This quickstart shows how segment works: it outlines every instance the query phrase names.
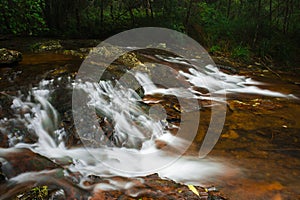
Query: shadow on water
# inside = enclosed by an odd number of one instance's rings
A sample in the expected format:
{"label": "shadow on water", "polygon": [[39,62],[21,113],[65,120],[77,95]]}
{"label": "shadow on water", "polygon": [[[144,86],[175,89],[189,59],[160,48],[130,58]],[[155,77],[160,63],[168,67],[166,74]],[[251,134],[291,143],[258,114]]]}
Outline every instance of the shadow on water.
{"label": "shadow on water", "polygon": [[[122,116],[114,118],[119,111],[117,107],[111,106],[113,93],[109,93],[108,82],[101,86],[107,90],[101,91],[106,101],[100,98],[105,108],[98,108],[97,112],[99,123],[110,141],[110,148],[102,148],[98,158],[83,152],[82,141],[94,145],[97,139],[89,138],[85,141],[80,140],[74,128],[71,109],[72,82],[82,61],[76,57],[51,53],[40,54],[26,54],[19,66],[12,68],[0,68],[0,147],[1,176],[0,185],[0,199],[10,198],[37,185],[48,185],[49,190],[58,192],[61,188],[67,198],[86,199],[96,188],[100,191],[112,190],[121,191],[127,195],[140,197],[137,191],[145,191],[144,183],[153,179],[152,174],[144,174],[143,178],[130,178],[132,174],[123,174],[107,168],[96,161],[118,154],[122,155],[124,148],[135,149],[129,151],[143,151],[144,141],[133,141],[124,144],[122,132],[123,120]],[[300,97],[299,86],[276,78],[253,77],[253,79],[266,83],[250,94],[251,88],[247,87],[248,81],[236,75],[225,75],[225,80],[244,82],[245,88],[228,85],[226,121],[219,141],[209,156],[215,159],[198,162],[198,151],[210,123],[211,106],[219,101],[199,97],[209,93],[208,88],[197,86],[197,75],[185,67],[181,73],[171,75],[181,76],[178,87],[185,87],[187,82],[196,84],[192,89],[201,108],[197,109],[190,107],[184,124],[192,123],[196,112],[200,113],[198,133],[183,159],[179,160],[176,166],[167,170],[158,172],[161,177],[169,178],[179,182],[206,185],[215,185],[228,199],[271,199],[275,200],[288,199],[299,199],[300,175],[300,101],[287,95],[289,94]],[[140,96],[133,100],[136,103],[129,104],[134,110],[130,112],[131,123],[136,123],[137,128],[136,133],[146,134],[145,138],[153,137],[153,129],[157,128],[168,132],[165,140],[158,135],[155,141],[147,141],[157,149],[165,147],[176,133],[181,122],[181,109],[178,101],[169,90],[161,90],[148,84],[143,91],[134,91]],[[162,59],[144,51],[140,56],[144,62],[165,64],[174,68],[177,72],[181,69],[181,65],[171,60]],[[166,116],[158,116],[160,123],[142,114],[158,103],[164,107]],[[176,144],[169,144],[170,148],[164,148],[165,153],[159,154],[158,160],[170,159],[170,154],[180,147]],[[112,68],[109,78],[121,76],[116,70],[124,70],[124,63],[116,63]],[[178,174],[178,169],[185,164],[189,170]],[[138,75],[140,83],[148,79],[144,76]],[[144,117],[143,125],[138,124],[140,115]],[[110,109],[111,115],[107,114],[106,109]],[[85,93],[91,88],[85,87]],[[150,122],[150,126],[145,126],[146,122]],[[163,186],[154,186],[161,190]],[[114,162],[106,161],[114,166]],[[188,97],[185,104],[189,105]],[[50,132],[52,137],[46,137]]]}

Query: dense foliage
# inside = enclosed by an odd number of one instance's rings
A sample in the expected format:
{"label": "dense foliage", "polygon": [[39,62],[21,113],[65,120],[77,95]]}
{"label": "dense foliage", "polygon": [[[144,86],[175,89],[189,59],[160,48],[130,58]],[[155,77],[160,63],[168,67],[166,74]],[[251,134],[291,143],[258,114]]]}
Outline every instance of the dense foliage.
{"label": "dense foliage", "polygon": [[227,53],[233,57],[245,61],[254,56],[271,59],[289,61],[297,57],[300,31],[300,0],[121,0],[1,0],[0,5],[0,18],[1,34],[9,33],[27,35],[41,35],[71,37],[92,37],[103,38],[126,29],[145,26],[161,26],[184,32],[192,36],[213,53]]}
{"label": "dense foliage", "polygon": [[44,0],[2,0],[0,3],[0,33],[8,33],[19,34],[32,35],[42,33],[48,30],[43,15],[43,8],[45,4]]}

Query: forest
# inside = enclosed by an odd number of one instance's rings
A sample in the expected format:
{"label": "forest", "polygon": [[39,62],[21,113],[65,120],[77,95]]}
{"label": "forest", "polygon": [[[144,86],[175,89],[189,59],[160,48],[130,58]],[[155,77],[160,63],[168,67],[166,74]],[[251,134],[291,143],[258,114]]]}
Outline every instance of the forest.
{"label": "forest", "polygon": [[252,57],[257,57],[274,60],[287,65],[292,65],[296,63],[299,50],[300,18],[300,0],[183,0],[74,0],[6,0],[0,2],[0,34],[10,34],[26,36],[39,36],[73,38],[97,38],[104,39],[112,35],[132,28],[149,26],[164,27],[183,32],[194,38],[212,53],[222,53],[246,62]]}

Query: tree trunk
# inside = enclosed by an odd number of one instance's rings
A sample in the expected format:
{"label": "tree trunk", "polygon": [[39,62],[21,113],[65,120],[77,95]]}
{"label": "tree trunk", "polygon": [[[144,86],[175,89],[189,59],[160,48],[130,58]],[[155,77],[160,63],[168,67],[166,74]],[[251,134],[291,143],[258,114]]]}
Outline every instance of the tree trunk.
{"label": "tree trunk", "polygon": [[81,24],[79,10],[77,7],[75,10],[76,20],[76,24],[77,28],[76,26],[78,32],[80,33],[81,28]]}
{"label": "tree trunk", "polygon": [[188,29],[190,16],[191,15],[191,11],[194,0],[190,0],[189,3],[186,16],[185,25],[186,29]]}
{"label": "tree trunk", "polygon": [[148,1],[148,5],[150,10],[150,14],[152,19],[154,18],[154,14],[151,0],[146,0]]}
{"label": "tree trunk", "polygon": [[100,3],[100,21],[101,27],[103,27],[104,17],[104,0],[101,0]]}
{"label": "tree trunk", "polygon": [[273,10],[272,5],[272,0],[269,0],[269,18],[270,28],[272,25],[272,8]]}
{"label": "tree trunk", "polygon": [[114,21],[114,17],[113,8],[113,3],[111,1],[110,8],[110,15],[112,20]]}
{"label": "tree trunk", "polygon": [[129,7],[128,10],[130,14],[132,25],[133,28],[135,25],[135,20],[133,12],[131,7]]}
{"label": "tree trunk", "polygon": [[261,9],[262,5],[261,4],[261,0],[258,0],[258,5],[256,17],[257,22],[256,27],[255,33],[253,41],[253,45],[255,45],[256,42],[258,37],[258,33],[261,25]]}
{"label": "tree trunk", "polygon": [[294,6],[294,0],[290,0],[286,3],[288,3],[288,12],[287,16],[286,29],[286,33],[288,33],[290,29],[290,21],[293,14]]}
{"label": "tree trunk", "polygon": [[240,0],[240,5],[238,11],[238,17],[240,17],[242,13],[244,4],[243,5],[243,0]]}
{"label": "tree trunk", "polygon": [[288,27],[288,22],[289,8],[289,0],[284,1],[286,2],[285,6],[285,10],[284,14],[285,12],[284,17],[283,28],[283,32],[286,33],[287,33],[288,29],[287,31]]}
{"label": "tree trunk", "polygon": [[164,0],[163,2],[162,11],[162,15],[165,16],[167,8],[167,0]]}
{"label": "tree trunk", "polygon": [[258,0],[258,8],[257,17],[260,18],[261,10],[262,4],[261,0]]}
{"label": "tree trunk", "polygon": [[227,9],[227,17],[229,20],[231,8],[232,0],[228,0]]}
{"label": "tree trunk", "polygon": [[49,28],[53,28],[54,25],[53,18],[51,15],[52,9],[52,4],[51,2],[53,1],[49,0],[45,0],[45,6],[43,10],[43,13],[45,17],[46,23]]}
{"label": "tree trunk", "polygon": [[279,21],[280,17],[280,0],[277,0],[277,7],[276,11],[277,9],[276,21],[276,25],[279,26],[279,23],[280,19]]}
{"label": "tree trunk", "polygon": [[148,7],[149,1],[147,0],[145,1],[144,2],[145,13],[148,18],[149,16],[149,5]]}

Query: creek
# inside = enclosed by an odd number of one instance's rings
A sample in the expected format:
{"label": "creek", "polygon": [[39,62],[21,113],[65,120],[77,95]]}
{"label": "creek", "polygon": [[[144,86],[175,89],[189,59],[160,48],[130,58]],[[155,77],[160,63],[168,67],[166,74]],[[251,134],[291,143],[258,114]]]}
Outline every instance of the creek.
{"label": "creek", "polygon": [[[158,174],[160,178],[173,180],[179,183],[206,186],[213,184],[220,189],[225,196],[231,199],[294,199],[300,198],[299,190],[300,160],[299,132],[300,128],[300,86],[273,76],[265,77],[252,75],[251,73],[235,74],[229,71],[223,71],[212,65],[199,69],[186,60],[173,55],[150,50],[141,52],[140,56],[143,64],[133,69],[120,62],[113,63],[103,75],[103,79],[97,83],[75,81],[82,59],[75,56],[51,53],[24,54],[23,61],[15,68],[0,68],[0,159],[2,165],[0,199],[11,199],[24,191],[37,185],[47,185],[52,189],[64,194],[65,198],[86,198],[93,192],[100,190],[125,190],[129,196],[139,197],[139,192],[130,189],[144,183],[149,175]],[[213,150],[204,158],[199,158],[199,151],[211,123],[222,123],[222,117],[212,117],[214,112],[224,113],[225,119],[221,135]],[[91,182],[91,176],[100,177],[102,181]],[[73,89],[78,96],[72,99]],[[114,177],[126,177],[120,181]],[[163,65],[169,66],[162,71]]]}

